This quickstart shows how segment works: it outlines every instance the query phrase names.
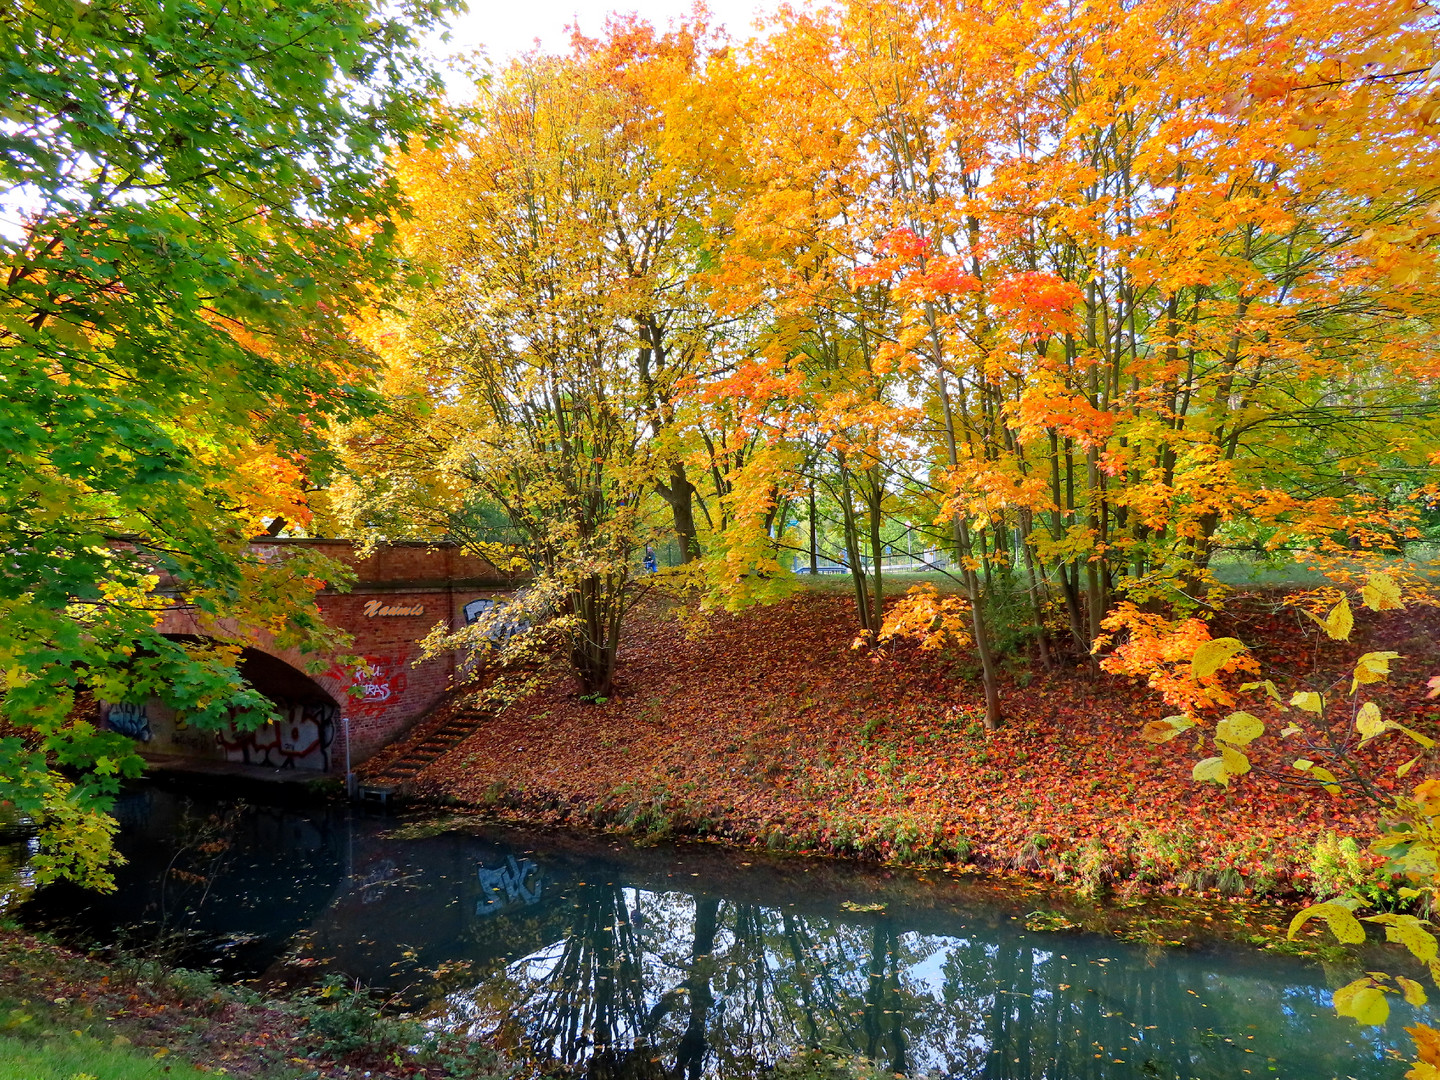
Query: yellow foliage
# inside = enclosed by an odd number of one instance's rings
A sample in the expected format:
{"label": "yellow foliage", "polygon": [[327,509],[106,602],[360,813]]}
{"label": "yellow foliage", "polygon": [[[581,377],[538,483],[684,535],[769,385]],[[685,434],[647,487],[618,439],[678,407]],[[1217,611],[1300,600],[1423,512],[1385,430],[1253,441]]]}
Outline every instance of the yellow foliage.
{"label": "yellow foliage", "polygon": [[880,643],[897,639],[908,639],[918,642],[922,649],[932,651],[950,646],[963,647],[971,641],[966,625],[970,610],[968,602],[959,596],[941,596],[932,584],[912,586],[887,612],[878,635]]}

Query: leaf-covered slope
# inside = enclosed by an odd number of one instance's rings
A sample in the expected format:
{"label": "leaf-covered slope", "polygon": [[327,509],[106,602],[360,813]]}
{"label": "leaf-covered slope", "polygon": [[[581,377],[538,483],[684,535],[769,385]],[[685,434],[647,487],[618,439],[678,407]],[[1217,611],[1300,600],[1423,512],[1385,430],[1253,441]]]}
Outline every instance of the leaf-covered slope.
{"label": "leaf-covered slope", "polygon": [[[1191,747],[1184,738],[1156,748],[1137,737],[1142,724],[1159,716],[1162,705],[1142,684],[1107,676],[1093,683],[1078,673],[1043,674],[1008,688],[1009,726],[988,735],[979,727],[984,702],[978,681],[953,660],[902,651],[884,657],[851,649],[845,601],[811,594],[770,608],[713,618],[697,636],[655,610],[637,618],[623,646],[619,694],[598,706],[578,699],[570,679],[559,673],[422,772],[417,790],[536,819],[585,819],[644,832],[698,833],[781,848],[896,858],[936,857],[988,867],[1024,869],[1094,887],[1108,881],[1132,881],[1159,887],[1284,889],[1302,885],[1311,842],[1325,830],[1365,835],[1373,825],[1365,809],[1338,799],[1318,800],[1253,775],[1226,792],[1190,783]],[[1408,654],[1411,680],[1394,686],[1391,710],[1426,725],[1422,673],[1433,667],[1434,614],[1387,626],[1408,640],[1383,642]],[[1277,661],[1317,646],[1293,615],[1258,599],[1238,605],[1234,617]]]}

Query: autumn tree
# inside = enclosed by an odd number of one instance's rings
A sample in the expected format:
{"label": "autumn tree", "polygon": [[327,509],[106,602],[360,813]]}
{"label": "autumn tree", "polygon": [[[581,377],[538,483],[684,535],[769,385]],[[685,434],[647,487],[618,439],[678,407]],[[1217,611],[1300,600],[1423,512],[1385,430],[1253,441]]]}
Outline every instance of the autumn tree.
{"label": "autumn tree", "polygon": [[622,619],[635,598],[635,553],[652,535],[645,526],[648,501],[663,498],[685,558],[699,553],[691,483],[680,443],[679,398],[705,355],[710,315],[685,284],[695,256],[686,228],[695,182],[665,158],[667,100],[697,61],[699,27],[658,37],[637,22],[612,22],[602,40],[577,39],[569,57],[531,56],[500,75],[451,141],[433,151],[414,147],[400,168],[416,213],[403,232],[411,257],[432,268],[431,283],[400,300],[409,316],[372,318],[367,333],[393,361],[389,385],[411,409],[350,430],[346,443],[359,479],[347,494],[356,519],[390,529],[446,532],[463,540],[478,504],[500,511],[530,581],[525,598],[537,627],[563,636],[587,693],[610,693]]}
{"label": "autumn tree", "polygon": [[992,723],[999,709],[980,601],[1000,572],[1023,567],[1037,622],[1058,605],[1077,651],[1086,652],[1118,599],[1193,605],[1212,584],[1211,559],[1225,548],[1303,559],[1404,541],[1433,468],[1427,445],[1437,419],[1432,367],[1434,180],[1429,16],[1404,5],[1258,2],[1014,7],[905,0],[784,16],[776,34],[755,49],[749,144],[764,178],[736,216],[735,268],[741,283],[768,269],[755,301],[814,320],[828,304],[811,287],[821,267],[855,305],[878,289],[889,297],[887,316],[868,329],[879,369],[899,374],[924,418],[909,425],[911,486],[932,493],[935,525],[947,524],[972,608]]}
{"label": "autumn tree", "polygon": [[[759,49],[744,87],[751,103],[743,139],[757,172],[749,197],[734,215],[725,287],[769,312],[769,333],[759,347],[766,379],[744,371],[730,382],[738,395],[780,392],[797,424],[808,425],[836,484],[862,634],[873,640],[883,626],[883,519],[898,507],[897,494],[922,488],[935,493],[935,478],[959,468],[951,388],[956,376],[945,355],[931,357],[932,370],[921,371],[918,337],[909,320],[918,289],[898,273],[933,243],[905,226],[905,176],[898,171],[891,121],[900,122],[888,102],[899,82],[915,83],[902,69],[909,64],[956,67],[954,55],[915,35],[925,19],[941,17],[923,5],[869,5],[831,14],[798,16]],[[987,692],[987,722],[999,724],[998,688],[985,624],[968,517],[932,498],[932,524],[944,527],[967,593]],[[947,461],[928,461],[926,398],[944,403],[951,455]],[[967,279],[949,264],[926,285],[930,292],[961,289]],[[909,119],[923,131],[927,123],[918,103]]]}
{"label": "autumn tree", "polygon": [[[172,5],[143,0],[21,0],[0,12],[4,120],[0,125],[0,189],[8,225],[0,236],[0,394],[7,465],[0,473],[0,544],[8,554],[0,601],[6,737],[0,740],[0,797],[43,827],[40,872],[105,885],[112,821],[104,815],[119,778],[140,768],[133,744],[72,713],[81,688],[114,703],[160,697],[200,727],[261,722],[271,709],[237,674],[233,622],[272,627],[289,643],[310,648],[331,640],[311,602],[319,568],[306,563],[263,564],[245,546],[268,522],[304,520],[306,476],[323,468],[323,428],[370,408],[365,359],[344,326],[361,281],[383,279],[390,265],[388,216],[398,193],[384,159],[390,146],[423,128],[423,95],[433,86],[418,59],[414,39],[435,21],[439,8],[414,4],[403,19],[368,4],[279,2]],[[170,604],[190,605],[215,634],[211,644],[186,644],[159,635],[157,618]]]}

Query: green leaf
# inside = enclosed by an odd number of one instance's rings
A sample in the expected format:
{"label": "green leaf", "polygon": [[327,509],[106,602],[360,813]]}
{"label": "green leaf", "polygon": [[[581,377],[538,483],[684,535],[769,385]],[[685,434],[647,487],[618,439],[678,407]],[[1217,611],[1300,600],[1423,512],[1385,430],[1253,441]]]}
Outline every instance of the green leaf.
{"label": "green leaf", "polygon": [[1385,993],[1376,986],[1373,979],[1365,977],[1335,991],[1333,997],[1334,1008],[1339,1015],[1353,1018],[1363,1026],[1382,1026],[1389,1017],[1389,1004]]}
{"label": "green leaf", "polygon": [[1191,672],[1198,678],[1206,678],[1212,676],[1230,660],[1247,647],[1239,639],[1230,637],[1207,640],[1197,648],[1191,662]]}
{"label": "green leaf", "polygon": [[[265,564],[247,543],[251,535],[337,465],[328,433],[379,413],[375,358],[351,332],[352,321],[402,268],[391,219],[403,209],[390,151],[429,129],[434,79],[419,45],[445,4],[421,4],[402,14],[372,0],[243,0],[230,4],[47,0],[6,7],[3,111],[13,119],[0,124],[0,190],[25,192],[24,230],[0,237],[7,265],[0,314],[0,549],[7,553],[0,599],[0,730],[21,732],[44,751],[33,755],[0,747],[0,800],[23,808],[41,831],[35,873],[104,887],[112,854],[111,794],[143,765],[130,741],[69,722],[78,683],[112,702],[156,699],[199,728],[250,724],[272,708],[239,675],[236,658],[166,638],[157,630],[156,614],[174,602],[194,615],[197,635],[232,640],[274,627],[278,649],[332,657],[344,647],[314,606],[314,552]],[[325,180],[313,187],[298,180],[297,162]]]}
{"label": "green leaf", "polygon": [[1216,738],[1231,744],[1242,746],[1248,744],[1264,733],[1264,725],[1258,718],[1247,712],[1237,711],[1227,716],[1220,721],[1216,729]]}

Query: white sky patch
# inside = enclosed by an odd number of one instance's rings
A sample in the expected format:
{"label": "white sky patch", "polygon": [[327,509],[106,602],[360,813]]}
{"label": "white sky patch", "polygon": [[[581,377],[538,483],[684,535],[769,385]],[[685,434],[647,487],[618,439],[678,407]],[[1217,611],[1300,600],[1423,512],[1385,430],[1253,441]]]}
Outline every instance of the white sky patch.
{"label": "white sky patch", "polygon": [[[497,69],[538,45],[544,51],[554,53],[566,50],[569,38],[567,27],[575,24],[585,35],[597,37],[610,13],[637,14],[661,30],[692,13],[693,0],[470,0],[469,11],[452,18],[448,42],[433,38],[429,46],[435,56],[445,61],[450,94],[468,98],[470,86],[462,64],[450,59],[482,52]],[[709,0],[706,4],[713,25],[725,27],[732,42],[741,43],[755,36],[755,20],[771,17],[779,8],[782,0]],[[810,6],[807,0],[791,0],[800,10]]]}

